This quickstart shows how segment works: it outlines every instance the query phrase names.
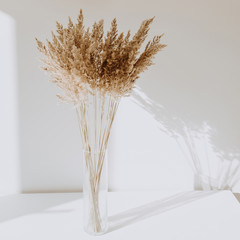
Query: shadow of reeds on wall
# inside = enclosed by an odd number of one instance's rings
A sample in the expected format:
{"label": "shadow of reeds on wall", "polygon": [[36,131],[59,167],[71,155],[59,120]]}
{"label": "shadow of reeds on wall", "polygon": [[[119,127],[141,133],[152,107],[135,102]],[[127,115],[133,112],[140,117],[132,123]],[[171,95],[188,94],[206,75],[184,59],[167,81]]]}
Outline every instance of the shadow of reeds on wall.
{"label": "shadow of reeds on wall", "polygon": [[140,107],[149,113],[155,120],[159,129],[166,134],[175,140],[181,151],[193,170],[194,176],[194,188],[197,190],[232,190],[238,183],[240,179],[240,151],[236,146],[232,147],[230,143],[227,147],[221,140],[222,136],[218,137],[220,129],[216,129],[206,120],[195,122],[186,117],[178,116],[172,113],[167,109],[153,100],[144,93],[140,87],[136,87],[132,95],[131,100]]}

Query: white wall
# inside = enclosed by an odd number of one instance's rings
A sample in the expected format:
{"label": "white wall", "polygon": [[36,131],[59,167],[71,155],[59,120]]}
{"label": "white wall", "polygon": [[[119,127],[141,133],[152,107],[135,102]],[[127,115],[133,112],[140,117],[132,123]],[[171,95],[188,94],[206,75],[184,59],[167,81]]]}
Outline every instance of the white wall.
{"label": "white wall", "polygon": [[55,20],[66,23],[68,16],[77,17],[79,9],[83,8],[87,26],[103,17],[108,27],[112,18],[117,17],[120,31],[131,29],[134,33],[143,19],[156,16],[150,35],[165,33],[164,42],[169,46],[156,57],[156,64],[137,81],[140,88],[132,99],[123,99],[114,125],[109,148],[109,182],[111,190],[124,189],[192,189],[194,185],[194,174],[191,165],[199,160],[202,165],[195,168],[199,171],[200,167],[204,175],[214,178],[231,175],[240,160],[240,129],[239,125],[240,115],[239,105],[240,73],[239,69],[240,55],[239,41],[240,37],[239,20],[240,1],[226,1],[202,1],[182,0],[150,1],[130,0],[115,1],[105,0],[100,1],[62,0],[43,1],[21,0],[1,0],[0,9],[13,17],[17,25],[17,46],[19,77],[20,156],[21,164],[21,182],[23,191],[68,191],[81,189],[82,176],[81,167],[80,137],[74,112],[70,105],[57,105],[56,90],[54,86],[48,83],[48,78],[39,68],[38,55],[33,37],[45,39],[55,27]]}

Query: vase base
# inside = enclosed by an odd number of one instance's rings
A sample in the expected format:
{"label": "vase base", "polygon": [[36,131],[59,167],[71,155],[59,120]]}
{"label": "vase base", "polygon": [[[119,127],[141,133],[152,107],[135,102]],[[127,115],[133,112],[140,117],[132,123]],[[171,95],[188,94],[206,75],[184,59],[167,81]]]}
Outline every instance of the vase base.
{"label": "vase base", "polygon": [[92,231],[92,229],[88,229],[87,227],[84,227],[84,231],[88,234],[94,236],[98,236],[102,235],[106,233],[108,229],[108,226],[105,227],[105,228],[98,232]]}

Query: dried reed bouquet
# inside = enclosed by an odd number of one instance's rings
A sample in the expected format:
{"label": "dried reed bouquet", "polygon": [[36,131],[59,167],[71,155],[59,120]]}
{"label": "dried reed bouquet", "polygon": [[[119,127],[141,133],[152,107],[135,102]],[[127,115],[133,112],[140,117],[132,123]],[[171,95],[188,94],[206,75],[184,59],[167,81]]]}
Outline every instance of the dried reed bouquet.
{"label": "dried reed bouquet", "polygon": [[92,213],[93,231],[100,233],[102,229],[98,206],[98,196],[103,164],[111,128],[121,97],[128,96],[131,92],[137,79],[141,73],[153,64],[152,59],[165,45],[160,43],[161,36],[156,36],[150,41],[146,45],[142,53],[140,50],[148,34],[153,18],[143,21],[138,31],[131,37],[130,31],[125,35],[122,33],[118,34],[116,19],[113,19],[110,30],[104,36],[104,24],[103,20],[94,23],[91,29],[89,28],[85,29],[83,22],[83,15],[81,10],[75,25],[70,18],[67,28],[57,22],[57,28],[56,33],[52,33],[52,40],[44,44],[36,38],[38,49],[44,56],[42,60],[44,64],[43,69],[49,73],[51,80],[62,90],[63,94],[58,96],[60,100],[64,102],[73,103],[76,108],[85,154],[86,167],[89,175],[89,183],[92,205]]}

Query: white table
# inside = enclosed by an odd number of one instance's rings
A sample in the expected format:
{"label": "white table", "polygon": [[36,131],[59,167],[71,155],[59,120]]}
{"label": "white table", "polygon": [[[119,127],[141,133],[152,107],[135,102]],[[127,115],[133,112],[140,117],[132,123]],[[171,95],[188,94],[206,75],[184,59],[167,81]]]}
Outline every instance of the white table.
{"label": "white table", "polygon": [[83,230],[82,225],[82,193],[77,193],[25,194],[5,196],[0,197],[0,240],[86,240],[90,239],[121,240],[131,240],[135,239],[142,240],[206,240],[240,240],[240,205],[231,192],[227,191],[215,192],[194,192],[170,193],[154,192],[113,192],[109,193],[109,231],[104,235],[95,237],[87,235]]}

